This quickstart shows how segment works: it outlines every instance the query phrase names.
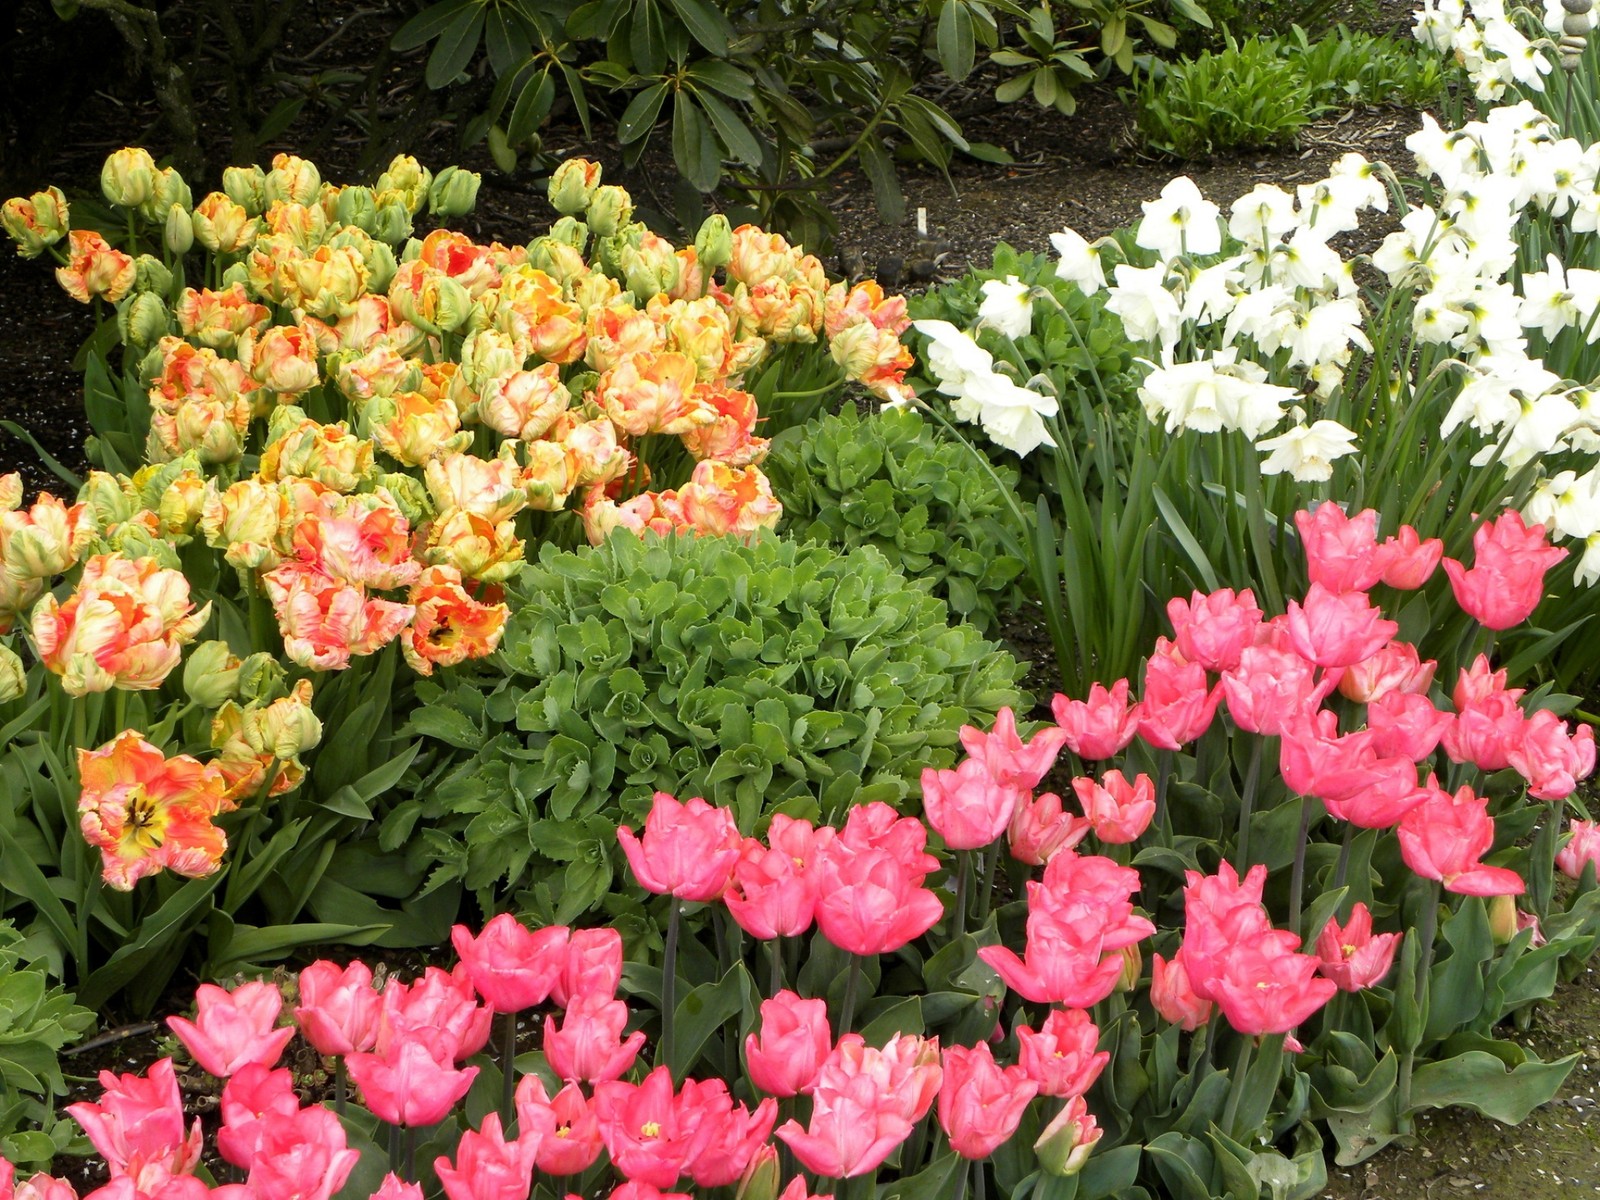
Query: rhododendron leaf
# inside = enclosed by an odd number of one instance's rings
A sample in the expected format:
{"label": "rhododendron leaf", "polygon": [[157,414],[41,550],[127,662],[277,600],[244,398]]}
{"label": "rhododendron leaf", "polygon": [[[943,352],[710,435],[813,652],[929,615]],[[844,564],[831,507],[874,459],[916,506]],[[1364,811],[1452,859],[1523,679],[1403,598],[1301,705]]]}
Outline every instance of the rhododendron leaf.
{"label": "rhododendron leaf", "polygon": [[1413,1077],[1412,1110],[1464,1105],[1506,1124],[1517,1124],[1526,1119],[1533,1109],[1552,1100],[1581,1055],[1576,1053],[1546,1064],[1532,1057],[1510,1069],[1497,1056],[1481,1051],[1473,1051],[1418,1066]]}

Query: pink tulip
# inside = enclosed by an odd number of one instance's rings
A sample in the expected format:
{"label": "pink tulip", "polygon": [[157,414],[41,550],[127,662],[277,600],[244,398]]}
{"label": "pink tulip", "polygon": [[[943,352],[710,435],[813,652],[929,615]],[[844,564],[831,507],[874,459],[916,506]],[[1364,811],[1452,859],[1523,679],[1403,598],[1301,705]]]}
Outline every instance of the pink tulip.
{"label": "pink tulip", "polygon": [[776,1200],[835,1200],[833,1193],[826,1194],[818,1193],[814,1195],[808,1191],[804,1177],[796,1175],[778,1196]]}
{"label": "pink tulip", "polygon": [[821,847],[814,866],[818,885],[817,923],[824,936],[838,947],[863,956],[892,952],[926,932],[944,915],[943,902],[921,884],[938,861],[924,852],[926,829],[914,818],[899,818],[887,805],[876,802],[853,810],[844,831]]}
{"label": "pink tulip", "polygon": [[361,1092],[365,1106],[379,1119],[395,1125],[422,1127],[438,1123],[454,1108],[471,1086],[479,1068],[454,1069],[451,1060],[453,1048],[447,1035],[414,1029],[395,1039],[382,1054],[355,1053],[346,1058],[348,1073]]}
{"label": "pink tulip", "polygon": [[[1188,661],[1173,643],[1160,637],[1146,664],[1140,711],[1139,735],[1156,748],[1174,750],[1198,738],[1210,725],[1222,697],[1221,686],[1209,686],[1206,670],[1200,663]],[[1238,655],[1234,653],[1231,665],[1236,664]]]}
{"label": "pink tulip", "polygon": [[544,1031],[544,1052],[551,1068],[559,1078],[593,1083],[617,1079],[631,1067],[645,1040],[645,1034],[638,1030],[623,1040],[622,1034],[629,1017],[627,1004],[602,994],[573,996],[559,1028],[553,1016],[546,1016]]}
{"label": "pink tulip", "polygon": [[1134,841],[1146,831],[1155,813],[1154,784],[1147,775],[1139,774],[1131,784],[1119,769],[1105,774],[1098,783],[1090,778],[1074,778],[1073,788],[1097,838],[1106,844],[1126,844]]}
{"label": "pink tulip", "polygon": [[1474,706],[1503,697],[1512,702],[1518,701],[1524,694],[1524,689],[1509,689],[1507,685],[1508,669],[1493,670],[1486,655],[1479,654],[1470,667],[1461,671],[1451,696],[1452,702],[1458,710]]}
{"label": "pink tulip", "polygon": [[765,940],[781,936],[799,936],[813,925],[818,886],[811,868],[817,837],[810,822],[775,813],[768,831],[768,846],[753,838],[746,840],[723,899],[736,922],[750,935]]}
{"label": "pink tulip", "polygon": [[1396,691],[1369,702],[1367,713],[1367,725],[1372,737],[1372,747],[1381,757],[1400,757],[1421,763],[1433,754],[1444,732],[1454,723],[1453,714],[1439,711],[1427,696]]}
{"label": "pink tulip", "polygon": [[1391,968],[1401,937],[1399,933],[1376,935],[1372,934],[1372,916],[1365,904],[1358,902],[1353,907],[1348,921],[1341,927],[1337,920],[1331,918],[1318,936],[1316,948],[1321,974],[1343,991],[1356,992],[1380,982]]}
{"label": "pink tulip", "polygon": [[1351,667],[1377,654],[1398,631],[1398,623],[1382,618],[1381,611],[1372,605],[1364,592],[1335,592],[1313,582],[1302,604],[1290,599],[1287,606],[1287,628],[1293,648],[1308,661],[1324,667]]}
{"label": "pink tulip", "polygon": [[1367,509],[1350,519],[1334,501],[1325,501],[1313,510],[1297,512],[1294,516],[1306,559],[1309,580],[1333,592],[1367,592],[1382,578],[1390,556],[1377,542],[1377,512]]}
{"label": "pink tulip", "polygon": [[549,1000],[564,1008],[572,996],[583,994],[603,994],[609,997],[615,996],[621,978],[623,963],[623,946],[620,932],[611,926],[572,930],[561,973],[552,985]]}
{"label": "pink tulip", "polygon": [[1542,800],[1563,800],[1575,791],[1578,781],[1594,773],[1596,761],[1594,728],[1588,724],[1580,725],[1575,734],[1569,734],[1566,723],[1549,710],[1538,710],[1522,724],[1520,738],[1505,751],[1508,762],[1527,782],[1530,796]]}
{"label": "pink tulip", "polygon": [[493,917],[475,939],[465,926],[453,926],[451,939],[465,973],[478,995],[496,1013],[516,1013],[545,1001],[566,966],[569,929],[564,926],[549,926],[536,931],[530,930],[508,912]]}
{"label": "pink tulip", "polygon": [[1097,1051],[1099,1031],[1087,1012],[1081,1009],[1052,1009],[1037,1032],[1025,1025],[1018,1025],[1015,1030],[1019,1045],[1019,1064],[1037,1084],[1039,1095],[1066,1098],[1083,1094],[1092,1086],[1109,1060],[1109,1052]]}
{"label": "pink tulip", "polygon": [[343,1124],[331,1110],[311,1106],[291,1114],[271,1113],[261,1119],[260,1141],[249,1168],[248,1187],[256,1197],[293,1197],[297,1200],[327,1200],[341,1188],[360,1157],[358,1150],[348,1148]]}
{"label": "pink tulip", "polygon": [[630,1180],[661,1188],[671,1187],[681,1176],[687,1163],[707,1145],[716,1132],[710,1123],[697,1120],[698,1111],[675,1094],[667,1066],[659,1066],[639,1086],[622,1081],[603,1082],[595,1088],[594,1103],[601,1135],[615,1168]]}
{"label": "pink tulip", "polygon": [[980,763],[1003,789],[1025,792],[1035,788],[1054,763],[1065,741],[1065,734],[1057,728],[1045,728],[1024,744],[1017,732],[1014,713],[1010,707],[1003,707],[997,714],[993,728],[986,734],[971,726],[963,726],[960,731],[961,742],[970,757]]}
{"label": "pink tulip", "polygon": [[1368,658],[1345,669],[1339,679],[1338,689],[1341,695],[1358,702],[1369,703],[1395,692],[1426,694],[1433,680],[1437,663],[1433,661],[1422,662],[1415,647],[1408,643],[1390,642]]}
{"label": "pink tulip", "polygon": [[944,1049],[943,1078],[938,1100],[938,1120],[957,1153],[968,1160],[986,1159],[1015,1133],[1025,1110],[1040,1088],[1021,1065],[999,1068],[986,1042],[972,1048],[957,1046]]}
{"label": "pink tulip", "polygon": [[1364,786],[1336,797],[1324,797],[1324,804],[1330,815],[1360,828],[1385,829],[1395,825],[1425,798],[1425,792],[1417,786],[1416,764],[1406,757],[1373,758],[1367,765]]}
{"label": "pink tulip", "polygon": [[742,842],[731,814],[696,797],[683,804],[665,792],[656,792],[642,842],[627,825],[618,828],[618,838],[636,878],[646,890],[692,901],[709,901],[722,895],[739,858]]}
{"label": "pink tulip", "polygon": [[1504,630],[1525,621],[1541,601],[1545,571],[1568,556],[1567,550],[1548,546],[1543,524],[1527,528],[1519,512],[1509,509],[1492,522],[1485,522],[1474,534],[1474,565],[1470,570],[1454,559],[1443,558],[1443,566],[1461,608],[1489,629]]}
{"label": "pink tulip", "polygon": [[211,1189],[193,1175],[179,1174],[175,1175],[159,1164],[151,1164],[136,1174],[126,1174],[114,1177],[104,1186],[86,1195],[83,1200],[255,1200],[255,1192],[246,1185],[240,1184]]}
{"label": "pink tulip", "polygon": [[598,1119],[591,1102],[577,1083],[569,1083],[551,1100],[537,1074],[529,1073],[518,1082],[515,1099],[521,1137],[532,1139],[535,1146],[537,1169],[546,1174],[560,1176],[581,1174],[594,1164],[603,1148]]}
{"label": "pink tulip", "polygon": [[[695,1200],[690,1194],[679,1192],[665,1192],[642,1180],[629,1180],[610,1192],[605,1200]],[[567,1200],[574,1200],[575,1194],[569,1194]],[[575,1200],[583,1200],[580,1196]]]}
{"label": "pink tulip", "polygon": [[[36,1173],[15,1188],[14,1193],[9,1190],[9,1171],[0,1170],[0,1200],[78,1200],[77,1191],[67,1179],[54,1177],[44,1172]],[[9,1168],[10,1164],[6,1162],[5,1167]]]}
{"label": "pink tulip", "polygon": [[293,1011],[302,1035],[323,1055],[343,1055],[372,1049],[377,1037],[381,997],[372,986],[372,974],[366,964],[357,960],[342,969],[332,962],[320,960],[301,971],[298,979],[299,1005]]}
{"label": "pink tulip", "polygon": [[1580,879],[1587,865],[1592,864],[1600,872],[1600,822],[1573,818],[1569,827],[1570,837],[1555,857],[1556,866],[1572,879]]}
{"label": "pink tulip", "polygon": [[1292,725],[1297,717],[1309,714],[1332,688],[1332,682],[1316,683],[1312,665],[1298,653],[1265,646],[1251,646],[1242,653],[1238,666],[1223,674],[1221,683],[1229,712],[1237,726],[1249,732],[1270,735],[1280,734]]}
{"label": "pink tulip", "polygon": [[493,1010],[478,1004],[471,981],[460,965],[452,972],[433,967],[426,967],[423,978],[408,985],[391,978],[381,996],[379,1029],[374,1048],[379,1055],[387,1054],[392,1044],[419,1031],[442,1037],[452,1059],[459,1063],[481,1050],[490,1036]]}
{"label": "pink tulip", "polygon": [[981,759],[967,758],[953,770],[924,769],[921,776],[924,812],[928,825],[938,832],[951,850],[969,850],[987,847],[1004,832],[1023,793],[1016,788],[1000,784]]}
{"label": "pink tulip", "polygon": [[185,1135],[183,1107],[171,1058],[164,1058],[151,1065],[146,1078],[131,1074],[119,1076],[104,1070],[98,1076],[104,1092],[100,1103],[77,1103],[64,1110],[76,1119],[105,1161],[113,1178],[126,1174],[138,1174],[141,1168],[158,1164],[177,1176],[189,1172],[198,1160],[202,1146],[202,1133],[198,1117]]}
{"label": "pink tulip", "polygon": [[700,1188],[717,1188],[732,1185],[742,1176],[758,1148],[767,1142],[777,1116],[777,1100],[770,1098],[763,1099],[753,1112],[741,1103],[735,1106],[722,1080],[699,1081],[685,1080],[682,1098],[691,1120],[712,1130],[712,1135],[686,1165],[686,1171]]}
{"label": "pink tulip", "polygon": [[226,1161],[242,1169],[248,1169],[256,1157],[266,1129],[265,1120],[268,1116],[291,1117],[301,1108],[290,1070],[286,1068],[270,1069],[257,1063],[248,1063],[228,1080],[223,1089],[221,1099],[222,1126],[216,1137],[218,1151]]}
{"label": "pink tulip", "polygon": [[942,1071],[938,1039],[908,1034],[893,1034],[881,1049],[868,1046],[861,1034],[847,1033],[841,1037],[823,1065],[811,1093],[817,1104],[825,1103],[828,1096],[845,1089],[853,1079],[867,1078],[872,1081],[896,1114],[913,1124],[925,1117],[937,1097],[941,1085]]}
{"label": "pink tulip", "polygon": [[489,1113],[478,1131],[469,1130],[461,1136],[454,1163],[446,1156],[436,1157],[434,1164],[436,1174],[448,1200],[526,1200],[531,1187],[536,1146],[521,1139],[505,1141],[498,1113]]}
{"label": "pink tulip", "polygon": [[745,1042],[747,1068],[751,1081],[762,1091],[772,1096],[789,1097],[807,1092],[814,1083],[831,1050],[833,1040],[823,999],[804,999],[786,988],[760,1004],[761,1022],[758,1033],[748,1035]]}
{"label": "pink tulip", "polygon": [[1166,611],[1173,626],[1176,649],[1183,659],[1206,670],[1219,672],[1230,670],[1238,664],[1240,654],[1252,644],[1263,615],[1249,588],[1235,594],[1232,589],[1222,589],[1207,595],[1195,591],[1188,602],[1176,597],[1168,602]]}
{"label": "pink tulip", "polygon": [[1493,772],[1509,767],[1511,751],[1521,743],[1526,719],[1509,692],[1501,692],[1459,708],[1452,723],[1446,726],[1441,736],[1440,745],[1451,760],[1460,763],[1472,763],[1484,772]]}
{"label": "pink tulip", "polygon": [[911,1133],[914,1123],[898,1113],[871,1078],[859,1076],[847,1080],[815,1102],[808,1128],[792,1120],[776,1130],[776,1136],[787,1144],[804,1167],[817,1174],[842,1179],[862,1175],[878,1167]]}
{"label": "pink tulip", "polygon": [[939,860],[926,852],[927,829],[918,818],[903,817],[884,802],[872,802],[851,808],[844,828],[833,837],[834,831],[825,827],[816,831],[819,844],[815,849],[820,862],[835,840],[842,842],[847,851],[872,849],[887,851],[906,863],[908,869],[921,878],[939,868]]}
{"label": "pink tulip", "polygon": [[232,993],[210,984],[201,984],[196,993],[197,1014],[194,1023],[179,1017],[169,1017],[167,1024],[200,1066],[218,1078],[225,1078],[250,1061],[271,1067],[295,1032],[294,1026],[274,1027],[282,1007],[282,996],[275,984],[256,982],[242,985]]}
{"label": "pink tulip", "polygon": [[1059,693],[1052,701],[1052,710],[1065,735],[1066,745],[1082,759],[1096,761],[1111,758],[1125,747],[1138,732],[1141,710],[1137,703],[1130,705],[1128,699],[1129,684],[1125,678],[1117,681],[1108,692],[1099,682],[1092,684],[1087,701],[1072,700]]}
{"label": "pink tulip", "polygon": [[1224,859],[1215,875],[1204,875],[1197,871],[1186,872],[1184,933],[1179,953],[1194,995],[1205,1001],[1214,1000],[1209,984],[1219,974],[1221,960],[1234,944],[1273,936],[1270,917],[1261,902],[1267,872],[1263,863],[1252,866],[1241,881],[1232,865]]}
{"label": "pink tulip", "polygon": [[1158,954],[1153,956],[1150,996],[1153,1006],[1162,1018],[1186,1031],[1193,1032],[1210,1019],[1214,1006],[1212,1000],[1198,996],[1190,984],[1181,949],[1169,963]]}
{"label": "pink tulip", "polygon": [[1008,828],[1008,843],[1012,857],[1033,866],[1043,866],[1057,853],[1077,846],[1092,828],[1088,819],[1064,811],[1061,798],[1054,793],[1045,793],[1032,800],[1024,797],[1019,801]]}
{"label": "pink tulip", "polygon": [[1386,540],[1380,548],[1380,554],[1385,556],[1382,583],[1400,590],[1414,590],[1423,586],[1432,576],[1443,556],[1443,542],[1438,538],[1421,539],[1417,531],[1409,525],[1402,525],[1395,536]]}
{"label": "pink tulip", "polygon": [[1425,799],[1402,818],[1398,832],[1403,861],[1420,876],[1441,881],[1445,889],[1459,894],[1485,896],[1521,894],[1525,890],[1522,878],[1515,871],[1481,864],[1480,858],[1491,849],[1494,837],[1494,823],[1487,810],[1487,801],[1475,794],[1469,786],[1463,786],[1453,796],[1439,788],[1436,780],[1430,778]]}
{"label": "pink tulip", "polygon": [[[1241,942],[1231,947],[1221,960],[1219,972],[1210,980],[1210,988],[1225,1017],[1236,1031],[1253,1036],[1269,1033],[1287,1033],[1322,1008],[1337,990],[1333,982],[1316,976],[1320,962],[1315,956],[1284,951],[1279,942]],[[1298,936],[1289,935],[1298,946]]]}
{"label": "pink tulip", "polygon": [[403,1181],[391,1171],[385,1175],[378,1190],[372,1194],[370,1200],[424,1200],[422,1189],[417,1184]]}

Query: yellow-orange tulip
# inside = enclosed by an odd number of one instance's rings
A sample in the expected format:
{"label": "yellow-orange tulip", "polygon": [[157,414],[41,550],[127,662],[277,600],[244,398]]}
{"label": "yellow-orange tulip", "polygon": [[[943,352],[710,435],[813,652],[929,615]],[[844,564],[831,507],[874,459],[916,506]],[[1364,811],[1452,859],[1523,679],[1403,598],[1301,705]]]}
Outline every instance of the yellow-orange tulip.
{"label": "yellow-orange tulip", "polygon": [[73,230],[69,235],[69,263],[56,269],[57,281],[70,296],[81,303],[89,303],[92,297],[100,297],[112,304],[121,299],[132,289],[136,279],[136,264],[132,257],[111,247],[100,234],[91,230]]}
{"label": "yellow-orange tulip", "polygon": [[504,603],[482,603],[466,591],[460,572],[451,566],[439,565],[429,567],[412,588],[408,599],[415,609],[411,625],[402,637],[401,648],[406,661],[420,674],[431,675],[435,667],[455,665],[469,658],[482,658],[492,653],[500,641],[510,611]]}

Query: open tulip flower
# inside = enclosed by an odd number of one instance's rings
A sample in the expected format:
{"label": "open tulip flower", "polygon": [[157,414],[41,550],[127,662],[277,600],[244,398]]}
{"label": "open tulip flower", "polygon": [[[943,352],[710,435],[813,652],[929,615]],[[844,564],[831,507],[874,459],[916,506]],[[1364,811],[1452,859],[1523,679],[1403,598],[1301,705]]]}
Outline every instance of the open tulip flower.
{"label": "open tulip flower", "polygon": [[450,940],[461,959],[461,964],[475,991],[495,1013],[515,1013],[543,1002],[550,994],[567,965],[570,931],[564,926],[548,926],[536,932],[528,929],[510,913],[502,913],[491,919],[475,938],[465,926],[453,926]]}
{"label": "open tulip flower", "polygon": [[627,826],[619,827],[618,838],[637,879],[647,890],[692,901],[707,901],[719,897],[727,886],[742,851],[742,841],[731,814],[696,797],[682,804],[665,792],[656,792],[642,840]]}
{"label": "open tulip flower", "polygon": [[265,1067],[272,1067],[295,1032],[294,1026],[274,1027],[282,1008],[282,995],[274,985],[265,982],[245,983],[232,992],[210,985],[201,985],[196,994],[197,1014],[194,1023],[178,1017],[168,1018],[168,1025],[204,1069],[220,1078],[226,1078],[250,1062]]}

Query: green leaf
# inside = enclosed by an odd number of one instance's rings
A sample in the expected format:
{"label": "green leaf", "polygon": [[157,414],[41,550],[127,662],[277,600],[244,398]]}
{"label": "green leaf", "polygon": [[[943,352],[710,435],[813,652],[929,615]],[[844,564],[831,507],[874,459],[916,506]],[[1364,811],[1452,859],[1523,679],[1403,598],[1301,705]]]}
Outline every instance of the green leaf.
{"label": "green leaf", "polygon": [[899,225],[905,218],[905,199],[888,149],[881,140],[870,138],[861,145],[859,153],[861,164],[872,185],[876,207],[880,220],[886,224]]}
{"label": "green leaf", "polygon": [[482,9],[475,6],[459,12],[440,34],[426,68],[424,78],[429,87],[436,90],[444,87],[462,73],[477,50],[485,22],[485,15]]}
{"label": "green leaf", "polygon": [[441,2],[430,6],[406,22],[394,35],[390,44],[391,49],[402,52],[417,48],[439,36],[458,16],[462,11],[472,8],[477,4],[477,0],[441,0]]}
{"label": "green leaf", "polygon": [[522,146],[542,124],[552,107],[555,94],[554,84],[547,69],[528,80],[524,86],[513,109],[506,133],[507,143],[512,146]]}
{"label": "green leaf", "polygon": [[626,145],[641,138],[651,130],[656,122],[667,92],[667,85],[663,82],[658,82],[639,92],[627,106],[618,122],[617,135],[620,143]]}
{"label": "green leaf", "polygon": [[1201,27],[1209,29],[1213,27],[1211,19],[1201,7],[1193,0],[1170,0],[1172,8],[1178,13]]}
{"label": "green leaf", "polygon": [[421,708],[413,712],[407,726],[407,732],[436,739],[461,749],[476,750],[486,741],[483,732],[464,714],[457,709],[435,705]]}
{"label": "green leaf", "polygon": [[879,1200],[923,1200],[927,1198],[953,1196],[957,1193],[956,1180],[961,1179],[967,1168],[967,1162],[952,1149],[935,1158],[928,1167],[914,1175],[897,1179],[879,1191]]}
{"label": "green leaf", "polygon": [[719,57],[726,57],[729,51],[729,40],[733,33],[733,28],[722,11],[716,7],[702,3],[701,0],[668,0],[694,39],[710,53]]}
{"label": "green leaf", "polygon": [[730,107],[716,96],[704,91],[697,91],[697,98],[710,118],[718,136],[734,157],[755,168],[760,165],[762,155],[761,144],[748,126]]}
{"label": "green leaf", "polygon": [[284,953],[299,946],[332,943],[351,945],[365,945],[392,927],[388,923],[364,925],[307,922],[257,928],[241,925],[234,928],[225,945],[226,956],[213,959],[212,969],[216,978],[231,974],[240,967],[283,957]]}
{"label": "green leaf", "polygon": [[958,82],[966,79],[973,69],[975,60],[975,43],[972,13],[962,0],[947,0],[939,14],[936,38],[936,48],[940,64],[946,74]]}
{"label": "green leaf", "polygon": [[710,192],[716,187],[722,172],[719,148],[711,127],[691,94],[685,90],[676,94],[673,111],[672,132],[673,155],[678,168],[695,188],[702,192]]}
{"label": "green leaf", "polygon": [[1456,1105],[1466,1106],[1505,1124],[1520,1124],[1533,1110],[1553,1098],[1581,1055],[1576,1053],[1547,1064],[1532,1058],[1508,1070],[1502,1059],[1483,1051],[1471,1051],[1451,1058],[1418,1066],[1414,1074],[1411,1099],[1413,1110],[1429,1107],[1440,1108]]}
{"label": "green leaf", "polygon": [[730,1021],[741,1011],[743,992],[746,986],[755,987],[743,963],[735,963],[719,982],[703,984],[693,989],[678,1002],[674,1019],[674,1060],[670,1065],[674,1078],[680,1080],[689,1074],[699,1058],[702,1049],[715,1031]]}

